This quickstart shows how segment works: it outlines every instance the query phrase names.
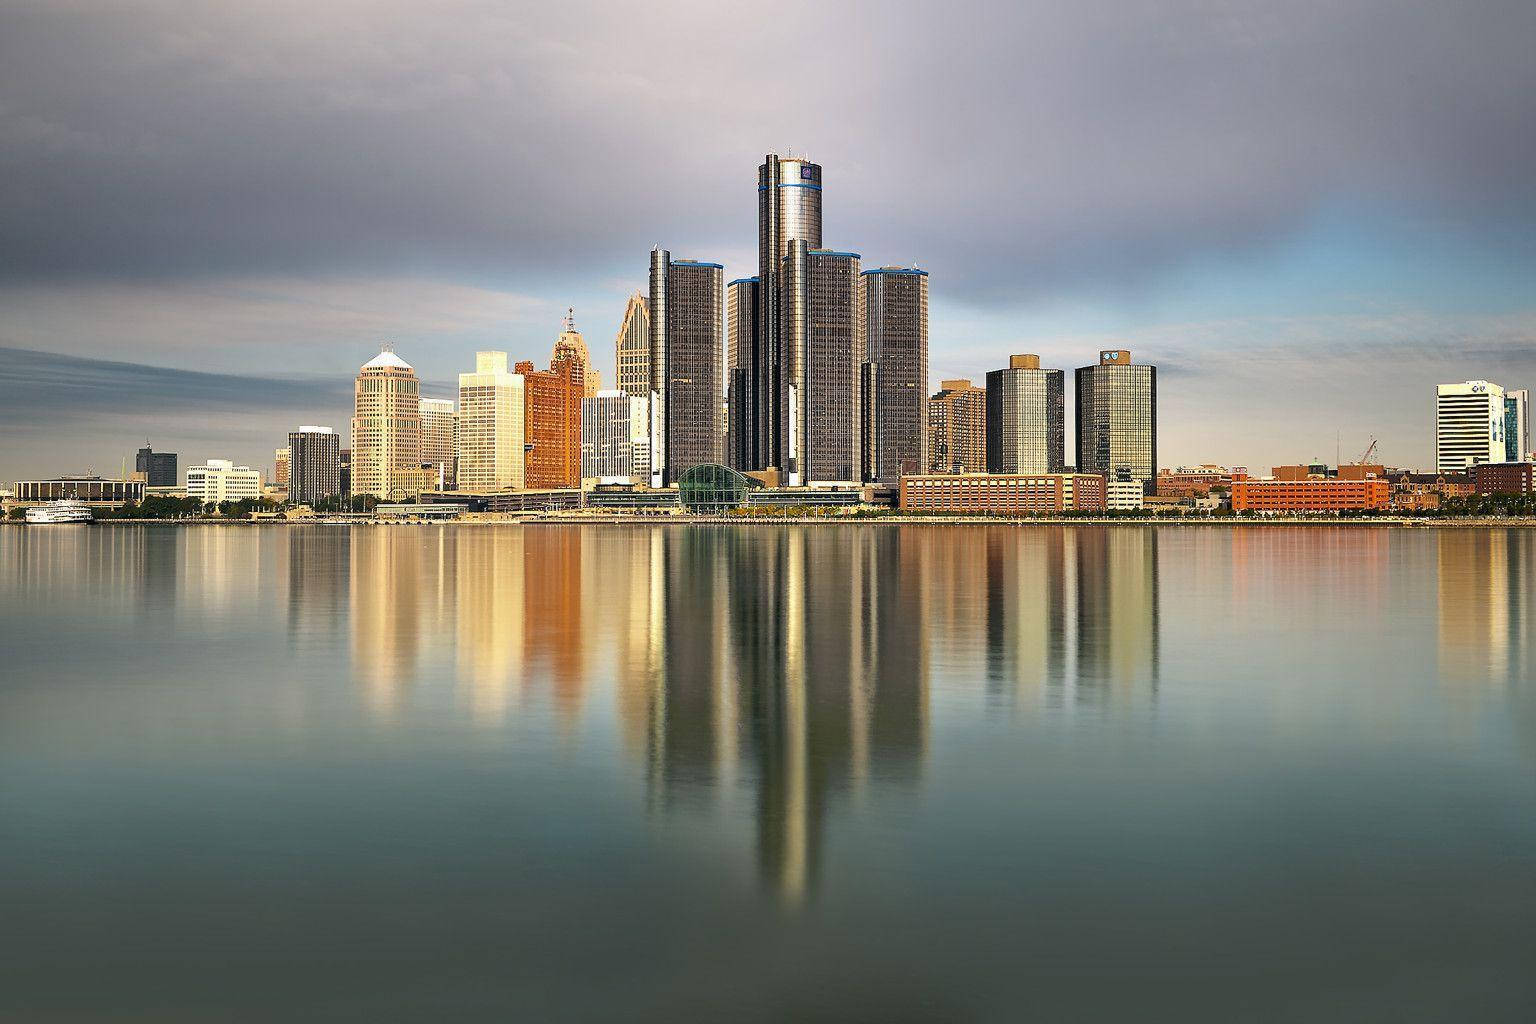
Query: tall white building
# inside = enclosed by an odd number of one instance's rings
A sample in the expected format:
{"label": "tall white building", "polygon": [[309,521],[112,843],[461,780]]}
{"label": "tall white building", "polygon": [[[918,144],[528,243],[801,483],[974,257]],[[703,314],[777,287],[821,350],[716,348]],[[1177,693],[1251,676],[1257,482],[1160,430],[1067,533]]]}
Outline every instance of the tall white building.
{"label": "tall white building", "polygon": [[649,475],[648,419],[645,399],[633,397],[621,390],[605,390],[592,397],[583,399],[581,415],[581,475],[584,480],[594,479],[603,482],[643,482]]}
{"label": "tall white building", "polygon": [[508,371],[508,357],[506,352],[485,351],[477,353],[476,372],[459,374],[459,423],[457,449],[457,488],[462,491],[483,492],[524,488],[526,476],[525,447],[525,382],[523,376]]}
{"label": "tall white building", "polygon": [[236,466],[229,460],[211,459],[203,466],[189,466],[186,471],[186,488],[188,497],[199,499],[206,503],[216,503],[246,499],[255,499],[261,497],[261,473],[246,466]]}
{"label": "tall white building", "polygon": [[1483,380],[1437,385],[1435,447],[1436,472],[1460,472],[1475,464],[1505,462],[1507,457],[1505,434],[1505,392],[1502,386]]}
{"label": "tall white building", "polygon": [[425,483],[428,488],[451,489],[455,486],[455,473],[457,418],[454,400],[422,397],[420,401],[422,424],[421,462],[425,472]]}

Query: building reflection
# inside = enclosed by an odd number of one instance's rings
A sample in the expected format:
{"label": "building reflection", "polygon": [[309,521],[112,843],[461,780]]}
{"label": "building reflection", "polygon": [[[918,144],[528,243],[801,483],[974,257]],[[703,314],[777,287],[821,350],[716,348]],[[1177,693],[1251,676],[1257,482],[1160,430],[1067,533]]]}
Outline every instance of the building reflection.
{"label": "building reflection", "polygon": [[1529,681],[1536,672],[1529,648],[1536,633],[1536,580],[1529,574],[1536,547],[1530,531],[1518,529],[1437,529],[1438,672],[1443,683],[1463,690],[1504,689]]}

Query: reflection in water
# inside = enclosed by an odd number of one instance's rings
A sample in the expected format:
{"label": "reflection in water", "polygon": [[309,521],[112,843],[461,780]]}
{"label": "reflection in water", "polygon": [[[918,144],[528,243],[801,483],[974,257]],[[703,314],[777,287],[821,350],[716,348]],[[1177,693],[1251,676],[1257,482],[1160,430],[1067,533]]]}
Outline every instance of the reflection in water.
{"label": "reflection in water", "polygon": [[1532,664],[1529,646],[1536,633],[1536,581],[1529,573],[1535,543],[1530,530],[1442,529],[1437,535],[1439,664],[1441,682],[1460,688],[1498,686],[1501,690],[1531,679],[1536,666]]}

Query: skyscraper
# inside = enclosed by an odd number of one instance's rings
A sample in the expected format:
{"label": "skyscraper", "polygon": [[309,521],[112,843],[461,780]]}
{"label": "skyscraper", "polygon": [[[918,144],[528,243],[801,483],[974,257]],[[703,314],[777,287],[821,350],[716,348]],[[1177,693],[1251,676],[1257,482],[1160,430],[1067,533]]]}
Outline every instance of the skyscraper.
{"label": "skyscraper", "polygon": [[1064,371],[1041,368],[1038,354],[1010,355],[1008,368],[988,371],[986,390],[986,471],[993,473],[1016,474],[1054,474],[1063,472],[1065,455],[1064,394]]}
{"label": "skyscraper", "polygon": [[780,321],[783,307],[780,295],[779,273],[792,241],[802,240],[814,251],[822,247],[822,167],[805,159],[768,154],[758,170],[759,244],[759,297],[757,322],[753,331],[753,352],[740,358],[746,373],[740,402],[749,403],[754,412],[741,418],[753,422],[752,436],[744,443],[748,469],[785,468],[789,453],[782,432],[790,422],[784,408],[783,336]]}
{"label": "skyscraper", "polygon": [[929,404],[929,470],[937,474],[978,473],[987,471],[987,390],[975,386],[969,379],[942,380],[940,390],[931,396]]}
{"label": "skyscraper", "polygon": [[527,447],[525,486],[529,488],[563,488],[579,486],[581,449],[581,405],[584,395],[583,370],[578,359],[565,355],[557,348],[549,371],[535,371],[531,362],[519,362],[514,369],[524,380],[525,436]]}
{"label": "skyscraper", "polygon": [[1506,441],[1506,392],[1500,385],[1483,380],[1437,385],[1435,452],[1436,471],[1441,473],[1463,471],[1475,464],[1507,461],[1508,449]]}
{"label": "skyscraper", "polygon": [[321,426],[300,426],[297,430],[289,433],[288,495],[291,502],[310,503],[341,495],[341,463],[339,437],[332,428]]}
{"label": "skyscraper", "polygon": [[753,376],[751,364],[760,312],[760,290],[758,277],[733,280],[726,286],[726,334],[727,464],[736,469],[753,469],[756,423],[754,402],[750,399]]}
{"label": "skyscraper", "polygon": [[1514,389],[1505,391],[1505,434],[1506,454],[1505,461],[1510,462],[1526,461],[1531,453],[1529,430],[1529,395],[1527,389]]}
{"label": "skyscraper", "polygon": [[383,500],[400,500],[416,494],[421,453],[421,423],[419,383],[412,366],[386,348],[361,368],[355,383],[355,406],[352,424],[352,493],[372,495]]}
{"label": "skyscraper", "polygon": [[421,463],[426,470],[427,486],[438,489],[451,489],[456,486],[455,465],[457,419],[454,400],[450,399],[422,398],[420,402],[423,430]]}
{"label": "skyscraper", "polygon": [[914,268],[886,267],[862,272],[867,358],[861,369],[863,448],[866,479],[895,485],[902,474],[924,473],[929,463],[927,451],[928,273]]}
{"label": "skyscraper", "polygon": [[791,487],[807,483],[858,482],[862,477],[859,372],[865,353],[858,254],[810,248],[804,238],[790,240],[778,279],[779,299],[780,366],[783,376],[779,391],[781,422],[777,432],[783,443],[785,480]]}
{"label": "skyscraper", "polygon": [[564,325],[564,329],[556,341],[551,360],[551,367],[553,371],[558,363],[570,361],[578,368],[574,374],[584,396],[595,395],[601,388],[600,375],[592,363],[590,353],[582,335],[574,328],[574,309],[569,309]]}
{"label": "skyscraper", "polygon": [[143,476],[146,487],[175,487],[178,482],[178,457],[176,453],[162,452],[155,452],[147,445],[136,452],[135,471]]}
{"label": "skyscraper", "polygon": [[475,372],[459,374],[459,426],[457,456],[457,486],[460,491],[485,492],[525,487],[525,383],[522,377],[508,371],[508,358],[505,352],[483,351],[477,353]]}
{"label": "skyscraper", "polygon": [[1131,363],[1131,353],[1126,350],[1101,350],[1098,365],[1076,369],[1077,472],[1100,473],[1113,477],[1123,469],[1132,478],[1143,481],[1155,478],[1157,466],[1156,367]]}
{"label": "skyscraper", "polygon": [[637,473],[635,464],[636,426],[640,425],[642,441],[644,416],[635,416],[633,407],[644,404],[644,399],[633,398],[621,390],[606,390],[582,400],[581,421],[581,478],[587,479],[632,481]]}
{"label": "skyscraper", "polygon": [[683,471],[695,465],[720,462],[724,452],[720,418],[722,345],[723,269],[720,264],[672,259],[669,251],[656,248],[651,254],[649,303],[651,327],[650,449],[652,485],[659,487],[676,482]]}
{"label": "skyscraper", "polygon": [[650,339],[649,315],[646,297],[637,291],[628,301],[622,324],[615,341],[618,388],[631,396],[644,399],[648,396],[650,388],[649,353]]}

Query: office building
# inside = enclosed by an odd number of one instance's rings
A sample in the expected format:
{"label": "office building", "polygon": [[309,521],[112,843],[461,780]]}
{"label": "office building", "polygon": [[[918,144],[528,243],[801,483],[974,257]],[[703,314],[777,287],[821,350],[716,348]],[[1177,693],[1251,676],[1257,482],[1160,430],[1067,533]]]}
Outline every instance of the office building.
{"label": "office building", "polygon": [[555,344],[551,360],[551,371],[556,370],[558,364],[569,362],[575,367],[570,374],[577,382],[581,391],[577,398],[595,395],[601,388],[600,374],[593,365],[588,348],[582,336],[574,327],[574,310],[569,308],[564,327]]}
{"label": "office building", "polygon": [[1532,453],[1530,442],[1529,395],[1527,389],[1513,389],[1505,391],[1505,441],[1506,447],[1505,462],[1518,462],[1528,460]]}
{"label": "office building", "polygon": [[1389,507],[1391,486],[1387,480],[1379,478],[1352,480],[1316,478],[1298,480],[1252,479],[1245,473],[1235,470],[1231,477],[1233,511],[1290,512],[1337,512],[1349,510],[1380,510]]}
{"label": "office building", "polygon": [[524,487],[526,478],[525,447],[525,382],[523,377],[509,371],[507,353],[498,351],[477,352],[475,372],[459,374],[459,416],[456,485],[458,491],[480,493]]}
{"label": "office building", "polygon": [[644,443],[644,400],[632,397],[621,390],[605,390],[592,397],[583,399],[581,413],[581,476],[583,480],[596,480],[602,483],[619,482],[628,483],[643,478],[643,471],[637,471],[635,459],[636,441]]}
{"label": "office building", "polygon": [[1033,515],[1077,511],[1102,511],[1106,506],[1106,480],[1099,474],[981,474],[941,475],[900,477],[898,507],[905,511],[998,515]]}
{"label": "office building", "polygon": [[986,420],[987,472],[1035,474],[1063,472],[1065,465],[1064,371],[1041,368],[1038,354],[1010,355],[1008,368],[989,371],[986,380]]}
{"label": "office building", "polygon": [[210,459],[205,465],[188,467],[186,474],[186,489],[188,497],[215,504],[230,501],[261,498],[261,472],[245,466],[235,466],[230,460]]}
{"label": "office building", "polygon": [[516,363],[515,370],[524,380],[525,434],[526,452],[525,487],[532,489],[579,487],[581,448],[581,407],[584,396],[584,369],[578,357],[557,348],[549,371],[536,371],[530,361]]}
{"label": "office building", "polygon": [[422,444],[421,459],[426,485],[433,490],[451,490],[456,484],[455,460],[456,453],[457,414],[453,399],[424,398],[420,400],[422,423]]}
{"label": "office building", "polygon": [[942,380],[940,390],[932,395],[929,402],[929,471],[943,474],[979,473],[987,471],[987,448],[986,389],[975,386],[969,379]]}
{"label": "office building", "polygon": [[[781,465],[789,487],[819,483],[858,482],[862,477],[859,367],[864,363],[859,254],[813,249],[802,238],[789,241],[778,279],[781,382],[779,412],[783,419],[778,428],[784,459]],[[926,382],[918,378],[926,398]]]}
{"label": "office building", "polygon": [[792,242],[803,241],[809,251],[822,248],[822,167],[805,159],[768,154],[759,168],[757,185],[759,237],[758,299],[751,352],[740,355],[743,378],[738,405],[752,410],[741,417],[752,422],[750,434],[740,442],[748,469],[785,468],[790,454],[783,432],[791,421],[784,407],[786,376],[783,364],[785,344],[781,319],[784,308],[779,277]]}
{"label": "office building", "polygon": [[901,476],[924,472],[930,466],[927,454],[928,424],[928,272],[913,268],[885,267],[864,271],[860,276],[863,287],[862,303],[866,322],[866,359],[861,369],[861,447],[867,480],[894,485]]}
{"label": "office building", "polygon": [[1132,364],[1129,350],[1102,350],[1097,365],[1076,369],[1077,470],[1115,476],[1122,469],[1137,481],[1154,479],[1157,467],[1156,367],[1144,364]]}
{"label": "office building", "polygon": [[312,503],[341,495],[341,473],[340,438],[332,428],[323,426],[302,426],[289,434],[288,500],[295,503]]}
{"label": "office building", "polygon": [[1208,496],[1214,487],[1227,487],[1230,483],[1230,474],[1225,467],[1209,464],[1196,467],[1177,467],[1173,469],[1160,469],[1155,478],[1155,492],[1156,496],[1187,498]]}
{"label": "office building", "polygon": [[684,470],[696,465],[721,462],[724,448],[720,417],[723,335],[723,269],[720,264],[672,259],[669,251],[656,248],[651,254],[649,303],[651,334],[650,441],[651,484],[660,487],[676,482]]}
{"label": "office building", "polygon": [[1536,491],[1536,462],[1519,461],[1500,463],[1485,463],[1473,467],[1471,471],[1472,482],[1476,493],[1481,495],[1504,494],[1530,494]]}
{"label": "office building", "polygon": [[756,449],[756,409],[752,394],[753,374],[751,362],[760,315],[761,288],[758,277],[736,279],[726,286],[726,345],[727,465],[740,470],[753,469]]}
{"label": "office building", "polygon": [[274,449],[274,471],[271,483],[276,487],[287,488],[289,483],[291,452],[288,447]]}
{"label": "office building", "polygon": [[1436,399],[1435,464],[1438,472],[1462,471],[1481,463],[1507,461],[1505,391],[1501,386],[1484,380],[1472,380],[1464,382],[1438,385]]}
{"label": "office building", "polygon": [[650,332],[648,304],[645,296],[637,291],[628,301],[622,323],[615,342],[618,389],[634,397],[643,399],[648,396],[650,380],[649,359]]}
{"label": "office building", "polygon": [[383,500],[401,500],[415,495],[419,481],[422,437],[419,382],[412,367],[386,347],[380,354],[363,366],[356,379],[354,416],[352,420],[352,493],[371,495]]}
{"label": "office building", "polygon": [[1128,478],[1108,479],[1106,487],[1106,508],[1115,511],[1138,511],[1144,508],[1145,492],[1143,482]]}
{"label": "office building", "polygon": [[351,482],[352,461],[350,448],[342,448],[340,452],[340,493],[344,498],[348,498],[352,495]]}
{"label": "office building", "polygon": [[142,476],[144,482],[147,487],[175,487],[178,482],[178,457],[176,453],[162,452],[155,452],[147,445],[136,452],[135,472]]}

